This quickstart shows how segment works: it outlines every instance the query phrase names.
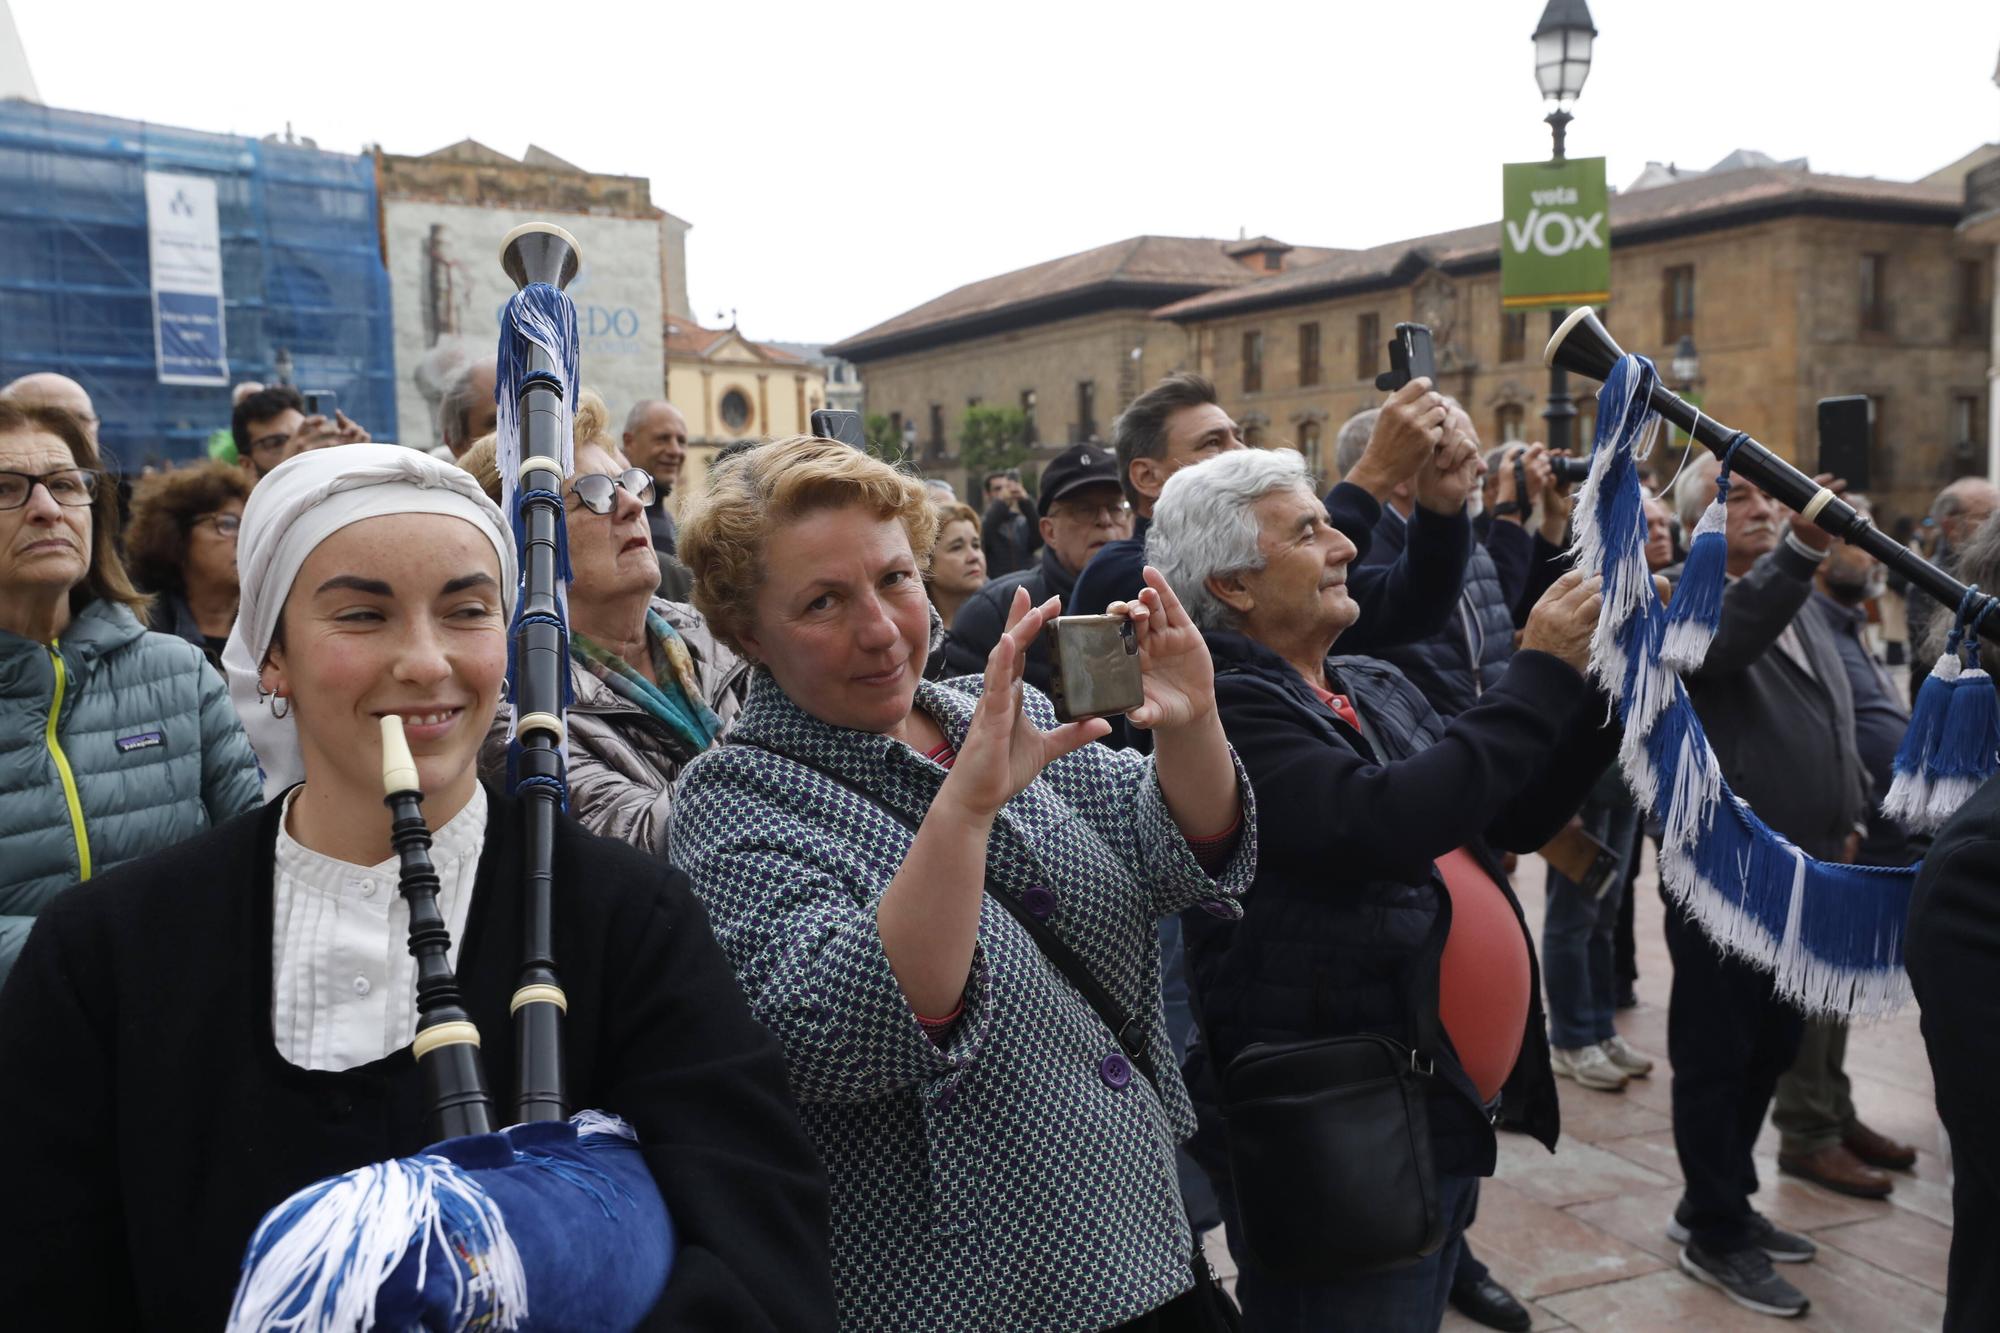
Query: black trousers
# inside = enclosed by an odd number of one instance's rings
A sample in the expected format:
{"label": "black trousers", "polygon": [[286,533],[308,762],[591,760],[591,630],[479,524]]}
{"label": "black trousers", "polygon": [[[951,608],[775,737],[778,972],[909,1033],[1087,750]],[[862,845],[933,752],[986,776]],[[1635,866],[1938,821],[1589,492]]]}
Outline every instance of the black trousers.
{"label": "black trousers", "polygon": [[1722,951],[1671,898],[1666,904],[1666,938],[1674,968],[1668,1020],[1669,1057],[1672,1065],[1672,1128],[1685,1183],[1686,1220],[1695,1241],[1708,1251],[1729,1252],[1750,1244],[1751,1196],[1759,1188],[1752,1152],[1780,1076],[1796,1058],[1804,1027],[1801,1014],[1777,996],[1770,975]]}

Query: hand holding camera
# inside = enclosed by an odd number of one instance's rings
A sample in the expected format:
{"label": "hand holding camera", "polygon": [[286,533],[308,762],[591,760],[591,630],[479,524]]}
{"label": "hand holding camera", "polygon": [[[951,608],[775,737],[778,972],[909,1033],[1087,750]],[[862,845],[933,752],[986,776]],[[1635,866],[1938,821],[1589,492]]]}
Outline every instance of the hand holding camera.
{"label": "hand holding camera", "polygon": [[1445,399],[1433,390],[1429,379],[1418,378],[1401,385],[1383,406],[1364,453],[1346,478],[1380,501],[1413,477],[1433,458],[1443,438],[1447,415]]}
{"label": "hand holding camera", "polygon": [[1051,598],[1039,606],[1031,606],[1026,588],[1016,590],[1007,618],[1005,630],[987,659],[983,687],[964,741],[937,798],[973,821],[989,822],[1006,802],[1027,787],[1049,763],[1107,734],[1110,726],[1095,718],[1073,721],[1044,733],[1022,709],[1022,682],[1029,645],[1060,612],[1060,598]]}

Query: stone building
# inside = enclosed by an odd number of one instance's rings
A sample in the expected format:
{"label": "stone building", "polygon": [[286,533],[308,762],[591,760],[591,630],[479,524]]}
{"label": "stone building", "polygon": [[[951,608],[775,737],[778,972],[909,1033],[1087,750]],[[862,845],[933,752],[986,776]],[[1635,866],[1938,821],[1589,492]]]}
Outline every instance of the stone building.
{"label": "stone building", "polygon": [[[1617,195],[1611,200],[1612,276],[1605,324],[1626,349],[1650,356],[1666,375],[1681,336],[1693,337],[1703,374],[1695,389],[1704,409],[1810,471],[1817,455],[1816,401],[1826,395],[1866,393],[1875,404],[1874,495],[1886,517],[1921,512],[1945,480],[1986,468],[1986,384],[1990,253],[1954,235],[1962,194],[1946,186],[1821,175],[1793,168],[1757,168],[1710,173]],[[1349,414],[1380,400],[1372,382],[1394,323],[1413,319],[1433,327],[1443,387],[1466,404],[1485,439],[1541,438],[1548,377],[1540,361],[1549,316],[1504,314],[1499,303],[1499,226],[1492,224],[1362,251],[1260,282],[1188,299],[1155,312],[1187,335],[1186,363],[1212,376],[1238,420],[1263,443],[1293,443],[1329,471],[1333,434]],[[1594,420],[1593,385],[1575,385],[1583,442]]]}
{"label": "stone building", "polygon": [[499,310],[515,290],[498,263],[499,242],[515,225],[532,220],[553,220],[575,234],[583,257],[579,274],[567,289],[578,310],[583,382],[601,393],[615,417],[640,398],[660,396],[664,370],[663,315],[686,305],[686,223],[652,204],[647,178],[588,172],[534,145],[518,160],[469,139],[432,153],[413,157],[376,152],[384,257],[389,271],[398,379],[396,440],[426,446],[434,442],[434,405],[417,378],[432,348],[445,339],[460,338],[473,348],[497,345]]}
{"label": "stone building", "polygon": [[1115,412],[1145,385],[1185,361],[1185,336],[1151,316],[1155,308],[1191,295],[1249,283],[1337,252],[1293,247],[1263,236],[1237,242],[1143,235],[970,284],[824,349],[861,369],[867,413],[887,416],[899,433],[913,426],[917,456],[928,472],[961,483],[964,477],[955,463],[959,422],[968,405],[1018,406],[1028,418],[1031,444],[1048,454],[1076,441],[1107,438]]}
{"label": "stone building", "polygon": [[777,345],[749,340],[736,327],[709,330],[688,319],[672,318],[665,327],[666,397],[680,410],[690,429],[689,455],[675,501],[678,506],[701,491],[709,464],[718,448],[741,438],[766,439],[808,433],[810,413],[827,405],[828,388],[824,368]]}
{"label": "stone building", "polygon": [[[870,411],[915,415],[927,470],[951,477],[949,429],[968,400],[1033,403],[1041,438],[1059,444],[1093,430],[1103,437],[1122,402],[1166,372],[1185,367],[1208,373],[1253,441],[1296,445],[1330,476],[1334,433],[1350,413],[1380,401],[1373,384],[1395,323],[1415,319],[1434,328],[1443,386],[1466,404],[1486,441],[1541,437],[1548,376],[1539,358],[1550,327],[1547,314],[1503,315],[1499,300],[1499,223],[1358,250],[1229,254],[1238,244],[1148,237],[970,285],[834,346],[864,368]],[[1884,517],[1920,513],[1946,479],[1986,468],[1994,250],[1954,231],[1964,211],[1962,187],[1814,174],[1791,164],[1733,169],[1728,159],[1707,173],[1652,173],[1662,183],[1612,196],[1612,298],[1603,316],[1620,343],[1666,369],[1683,334],[1695,339],[1702,378],[1693,388],[1705,409],[1809,469],[1817,454],[1815,402],[1825,395],[1867,393],[1877,404],[1875,494]],[[1162,282],[1116,282],[1122,253],[1171,246],[1181,283],[1205,288],[1140,309]],[[1593,386],[1573,382],[1584,442],[1594,419]]]}

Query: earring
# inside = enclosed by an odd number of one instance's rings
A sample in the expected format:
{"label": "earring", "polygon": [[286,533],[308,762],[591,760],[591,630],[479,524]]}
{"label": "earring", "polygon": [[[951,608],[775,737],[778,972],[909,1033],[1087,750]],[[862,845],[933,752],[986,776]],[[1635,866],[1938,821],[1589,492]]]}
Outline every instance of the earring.
{"label": "earring", "polygon": [[269,706],[271,714],[274,718],[282,719],[288,716],[290,711],[290,701],[288,696],[274,694],[273,698]]}

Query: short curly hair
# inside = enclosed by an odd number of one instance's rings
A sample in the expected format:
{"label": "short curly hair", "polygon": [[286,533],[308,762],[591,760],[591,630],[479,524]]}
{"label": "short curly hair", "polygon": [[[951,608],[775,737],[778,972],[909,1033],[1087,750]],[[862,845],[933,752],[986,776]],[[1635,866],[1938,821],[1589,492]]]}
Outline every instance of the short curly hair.
{"label": "short curly hair", "polygon": [[820,510],[858,506],[880,518],[900,521],[919,569],[926,567],[938,528],[937,511],[922,481],[845,444],[823,438],[796,436],[761,444],[710,470],[706,490],[679,524],[678,555],[694,574],[693,601],[713,632],[733,649],[746,653],[742,636],[751,619],[764,572],[764,546],[778,526]]}
{"label": "short curly hair", "polygon": [[231,500],[247,501],[254,482],[244,469],[213,461],[144,476],[133,489],[130,518],[124,537],[128,564],[136,584],[152,593],[183,590],[183,571],[189,538],[196,519],[219,510]]}

